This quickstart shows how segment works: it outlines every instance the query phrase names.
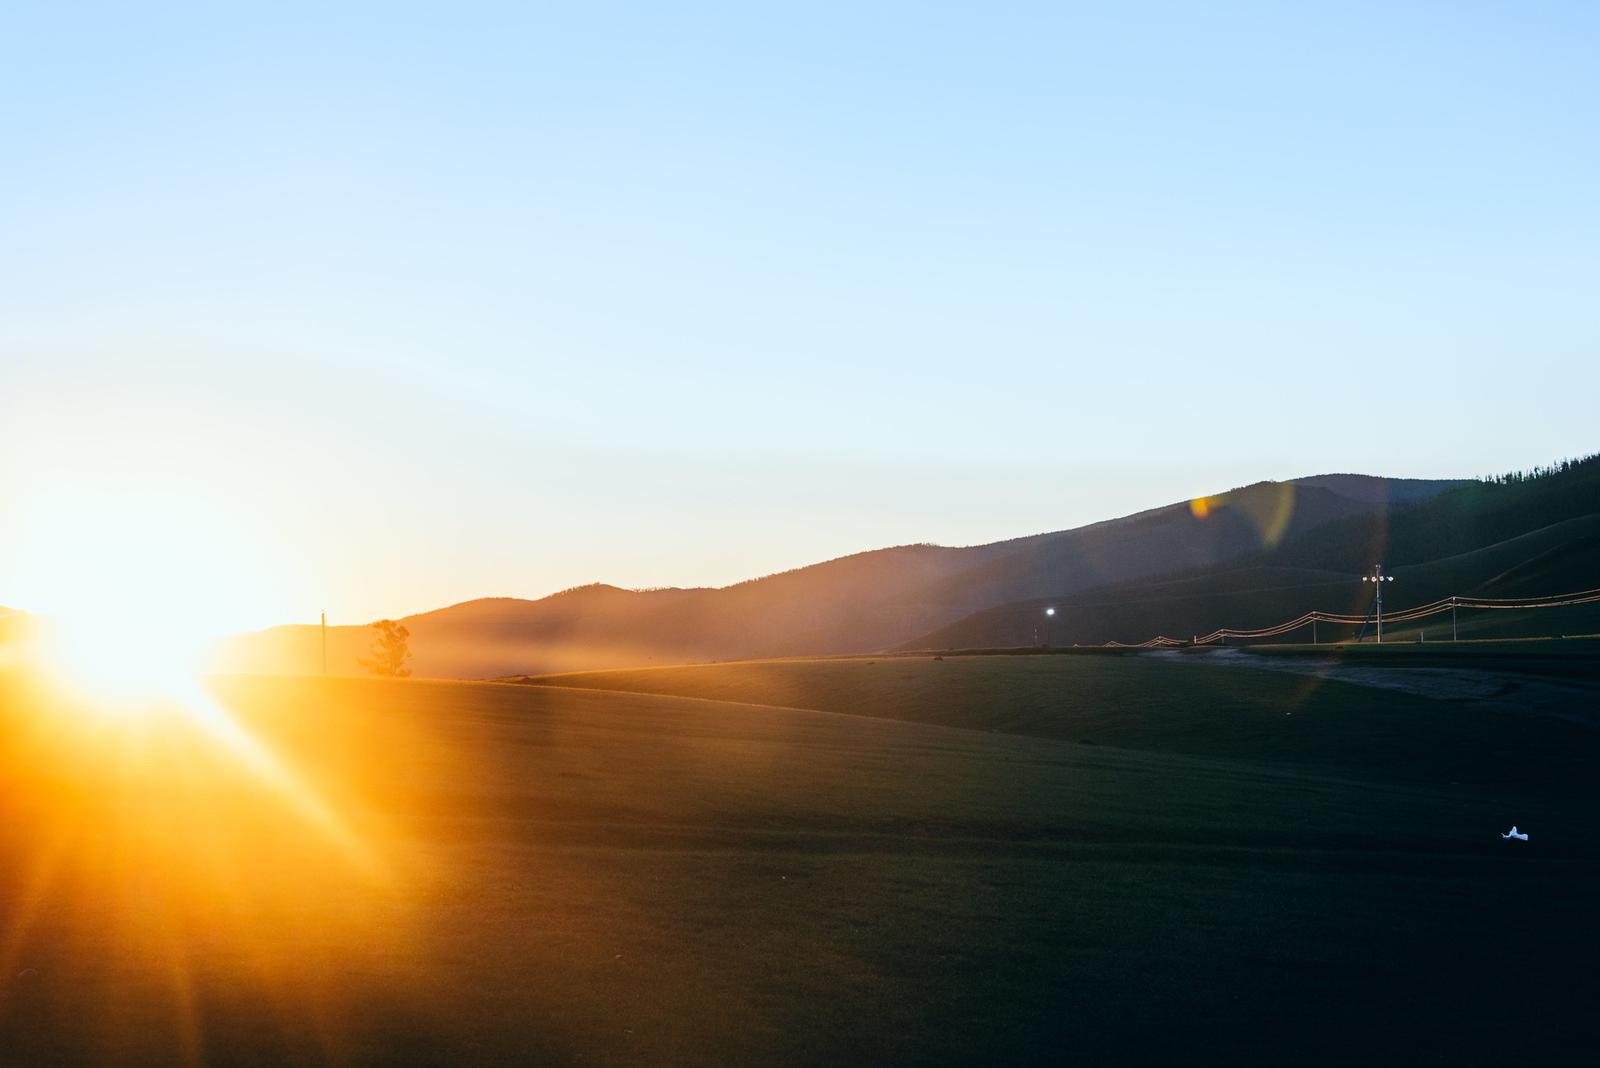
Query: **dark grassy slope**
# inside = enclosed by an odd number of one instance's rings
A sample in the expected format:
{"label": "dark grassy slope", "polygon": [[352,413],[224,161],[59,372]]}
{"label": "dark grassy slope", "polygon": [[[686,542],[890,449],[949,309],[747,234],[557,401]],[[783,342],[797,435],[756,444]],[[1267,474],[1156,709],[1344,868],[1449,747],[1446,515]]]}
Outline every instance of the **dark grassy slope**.
{"label": "dark grassy slope", "polygon": [[[1400,509],[1334,520],[1237,564],[1112,585],[1077,595],[1037,597],[991,608],[903,643],[900,648],[980,648],[1036,644],[1044,607],[1058,607],[1049,638],[1056,645],[1143,641],[1158,634],[1181,638],[1223,627],[1245,629],[1270,626],[1312,610],[1362,614],[1370,610],[1371,588],[1358,581],[1379,560],[1398,578],[1385,596],[1391,610],[1454,594],[1510,597],[1600,587],[1600,460],[1579,461],[1560,473],[1518,482],[1467,484]],[[1473,616],[1462,636],[1506,637],[1600,632],[1600,613],[1592,609]],[[1409,637],[1423,627],[1436,637],[1444,633],[1437,618],[1404,630]],[[1320,637],[1348,638],[1354,630],[1326,627]]]}
{"label": "dark grassy slope", "polygon": [[[1383,508],[1390,498],[1412,500],[1451,484],[1342,475],[1289,483],[1263,483],[1211,497],[1207,519],[1197,519],[1186,502],[1072,530],[965,548],[907,546],[862,553],[720,589],[633,591],[591,585],[533,602],[502,598],[473,601],[403,619],[412,632],[418,675],[486,677],[515,673],[761,656],[866,651],[887,647],[983,608],[1025,596],[1062,593],[1188,566],[1209,565],[1249,555],[1265,545],[1339,518]],[[316,627],[282,627],[231,642],[220,664],[231,671],[319,671],[321,639]],[[335,627],[329,631],[330,670],[354,673],[369,637],[363,627]]]}
{"label": "dark grassy slope", "polygon": [[[1440,786],[1468,783],[1485,790],[1522,789],[1583,790],[1582,779],[1594,771],[1595,733],[1580,724],[1541,717],[1517,721],[1502,711],[1402,694],[1377,692],[1310,678],[1292,679],[1252,669],[1225,670],[1181,661],[1138,657],[1036,656],[767,661],[570,674],[528,679],[531,684],[688,696],[735,702],[758,702],[1159,752],[1242,760],[1373,779],[1394,779]],[[1507,761],[1503,743],[1507,730],[1517,734],[1517,752],[1536,758],[1526,762]],[[1572,681],[1595,684],[1589,698],[1600,701],[1600,672],[1592,671]],[[1517,663],[1496,660],[1490,670],[1521,671]]]}
{"label": "dark grassy slope", "polygon": [[1600,515],[1600,454],[1533,477],[1514,476],[1503,482],[1469,482],[1394,512],[1348,517],[1300,538],[1290,540],[1270,554],[1275,562],[1289,566],[1304,566],[1315,560],[1316,566],[1358,570],[1378,560],[1395,565],[1414,565],[1468,552],[1502,542],[1576,518]]}
{"label": "dark grassy slope", "polygon": [[[1054,645],[1095,644],[1107,641],[1140,642],[1158,633],[1180,638],[1206,633],[1221,625],[1242,629],[1270,626],[1314,609],[1367,615],[1371,610],[1371,586],[1361,582],[1358,574],[1260,564],[1232,570],[1108,588],[1077,596],[1036,599],[993,608],[904,644],[908,650],[1029,646],[1042,640],[1043,609],[1056,607],[1048,636]],[[1455,594],[1509,597],[1600,587],[1600,515],[1568,521],[1479,550],[1425,564],[1387,568],[1397,578],[1385,592],[1389,611]],[[1505,638],[1600,633],[1600,609],[1593,605],[1524,612],[1460,612],[1462,638]],[[1397,639],[1415,640],[1419,628],[1438,640],[1449,635],[1450,618],[1443,616],[1388,630]],[[1322,624],[1318,633],[1322,641],[1350,639],[1360,628]],[[1311,641],[1310,628],[1276,641]]]}
{"label": "dark grassy slope", "polygon": [[[340,797],[364,827],[390,826],[387,881],[321,886],[297,920],[326,930],[314,941],[264,928],[246,953],[195,928],[193,1006],[202,1052],[221,1064],[335,1056],[347,1063],[906,1063],[1040,1060],[1498,1063],[1569,1058],[1597,1038],[1585,975],[1600,944],[1588,894],[1600,860],[1586,808],[1530,788],[1429,787],[1403,771],[1371,782],[1360,759],[1317,754],[1330,734],[1258,748],[1262,736],[1302,730],[1301,680],[1265,675],[1259,713],[1234,758],[1178,756],[1153,735],[1142,752],[888,720],[635,695],[476,684],[237,679],[222,686],[224,700],[321,784],[352,749],[367,757]],[[0,987],[0,1049],[19,1062],[58,1063],[76,1053],[170,1064],[177,1037],[164,1012],[174,993],[161,964],[103,952],[95,923],[58,916],[70,898],[54,893],[37,904],[27,932]],[[13,917],[29,826],[6,819],[0,894]],[[240,854],[242,888],[304,875],[269,848]],[[1196,718],[1227,719],[1244,710],[1205,706],[1212,669],[1174,665],[1176,688],[1194,693]],[[1132,678],[1076,679],[1137,720],[1146,687]],[[341,945],[351,912],[416,937]],[[1508,762],[1539,765],[1548,758],[1512,734],[1501,745]],[[333,989],[314,1019],[299,1014],[307,985]],[[1493,837],[1513,818],[1536,834],[1527,846]],[[270,983],[260,957],[292,959],[299,970]],[[124,888],[146,910],[163,882]],[[180,932],[189,914],[158,892]],[[265,824],[251,844],[271,848],[279,832]],[[1355,707],[1331,701],[1317,715],[1339,717]],[[1341,777],[1308,770],[1343,764]]]}

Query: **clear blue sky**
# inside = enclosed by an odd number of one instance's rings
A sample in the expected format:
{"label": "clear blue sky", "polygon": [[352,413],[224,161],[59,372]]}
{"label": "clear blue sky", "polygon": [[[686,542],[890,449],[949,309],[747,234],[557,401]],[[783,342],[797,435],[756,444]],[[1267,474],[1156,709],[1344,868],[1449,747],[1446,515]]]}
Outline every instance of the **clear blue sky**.
{"label": "clear blue sky", "polygon": [[1343,470],[1432,477],[1480,474],[1595,450],[1600,371],[1600,9],[1591,4],[808,4],[309,5],[6,4],[0,19],[0,539],[0,602],[47,608],[54,527],[92,514],[95,538],[158,522],[137,500],[160,501],[268,583],[233,623],[396,614],[485,594],[539,595],[575,583],[716,584],[887,543],[976,542],[1069,526],[1269,477]]}

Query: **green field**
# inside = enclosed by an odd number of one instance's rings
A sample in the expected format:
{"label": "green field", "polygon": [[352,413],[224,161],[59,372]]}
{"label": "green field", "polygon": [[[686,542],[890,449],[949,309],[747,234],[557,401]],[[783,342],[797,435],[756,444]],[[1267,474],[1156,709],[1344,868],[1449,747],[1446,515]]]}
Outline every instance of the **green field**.
{"label": "green field", "polygon": [[[1250,670],[1217,670],[1203,665],[1203,653],[913,657],[768,661],[571,674],[528,679],[534,685],[592,688],[769,704],[1022,735],[1159,754],[1216,757],[1370,780],[1514,790],[1584,789],[1594,753],[1594,731],[1572,721],[1508,719],[1505,710]],[[1456,662],[1516,679],[1528,672],[1559,673],[1573,682],[1600,683],[1592,643],[1579,643],[1583,651],[1550,655],[1548,642],[1529,652],[1507,645],[1430,649],[1391,647],[1351,650],[1351,658],[1429,667]],[[1594,708],[1600,690],[1584,689]],[[1294,649],[1248,653],[1290,655]],[[1514,743],[1516,759],[1508,759],[1506,745]]]}
{"label": "green field", "polygon": [[[131,775],[128,760],[28,726],[52,709],[3,689],[0,910],[8,917],[0,963],[0,1061],[23,1064],[72,1062],[604,1063],[1158,1061],[1497,1063],[1568,1058],[1600,1037],[1589,978],[1600,935],[1592,915],[1600,848],[1593,728],[1569,720],[1252,669],[1148,658],[1071,656],[780,662],[561,677],[562,686],[235,677],[214,684],[219,700],[326,800],[366,857],[285,815],[271,791],[217,777]],[[191,768],[188,750],[132,742],[148,767]],[[1534,836],[1527,844],[1498,838],[1514,821]]]}

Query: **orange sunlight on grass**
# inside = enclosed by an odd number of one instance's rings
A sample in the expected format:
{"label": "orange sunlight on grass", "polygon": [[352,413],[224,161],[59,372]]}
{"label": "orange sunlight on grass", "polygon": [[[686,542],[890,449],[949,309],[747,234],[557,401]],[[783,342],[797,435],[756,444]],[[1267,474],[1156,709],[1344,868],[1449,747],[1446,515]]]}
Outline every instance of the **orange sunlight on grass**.
{"label": "orange sunlight on grass", "polygon": [[[109,1060],[148,1045],[198,1065],[206,1060],[208,1018],[274,1019],[297,1033],[291,1045],[314,1060],[345,1060],[343,1018],[400,1013],[405,991],[350,980],[350,974],[409,975],[404,963],[416,955],[406,845],[422,808],[375,786],[373,739],[396,745],[375,714],[281,700],[242,713],[219,701],[198,676],[209,646],[269,604],[270,579],[221,517],[180,501],[61,492],[33,506],[16,540],[33,585],[15,596],[32,611],[0,654],[0,991],[0,1024],[54,1021],[88,996],[104,1008],[78,1024]],[[348,988],[377,989],[396,1003],[354,1008]],[[85,975],[106,988],[86,993]]]}
{"label": "orange sunlight on grass", "polygon": [[[69,1002],[84,991],[51,989],[51,977],[94,973],[113,985],[104,992],[105,1012],[83,1023],[110,1052],[149,1040],[195,1064],[205,1060],[207,1016],[235,1003],[260,1004],[297,1029],[350,1014],[341,974],[406,960],[415,952],[405,846],[415,809],[392,797],[374,797],[369,745],[374,719],[346,720],[325,706],[314,713],[284,701],[236,715],[197,683],[178,688],[163,698],[105,698],[16,665],[0,669],[0,854],[8,859],[0,890],[0,1012],[26,1011],[6,990]],[[337,1027],[303,1036],[324,1057],[337,1060]]]}

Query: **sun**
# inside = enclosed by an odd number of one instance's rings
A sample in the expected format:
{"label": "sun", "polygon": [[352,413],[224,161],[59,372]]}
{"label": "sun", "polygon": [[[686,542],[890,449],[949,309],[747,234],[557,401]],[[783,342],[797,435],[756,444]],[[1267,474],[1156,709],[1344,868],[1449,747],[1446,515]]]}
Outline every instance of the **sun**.
{"label": "sun", "polygon": [[246,550],[249,542],[202,501],[146,494],[60,492],[32,505],[21,548],[33,588],[23,593],[27,608],[41,616],[39,658],[63,683],[128,708],[185,692],[202,666],[208,647],[218,638],[241,627],[240,620],[258,600],[265,580],[257,555]]}
{"label": "sun", "polygon": [[173,629],[173,620],[154,619],[143,613],[114,609],[103,609],[52,619],[45,625],[44,654],[46,664],[60,680],[76,689],[126,708],[167,699],[182,693],[200,670],[207,640],[199,635]]}

